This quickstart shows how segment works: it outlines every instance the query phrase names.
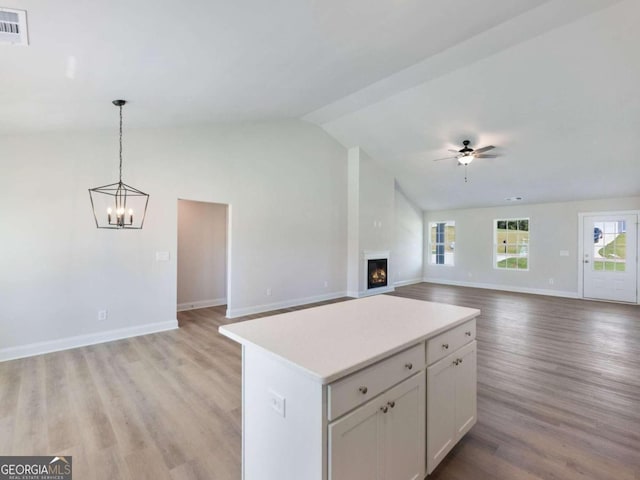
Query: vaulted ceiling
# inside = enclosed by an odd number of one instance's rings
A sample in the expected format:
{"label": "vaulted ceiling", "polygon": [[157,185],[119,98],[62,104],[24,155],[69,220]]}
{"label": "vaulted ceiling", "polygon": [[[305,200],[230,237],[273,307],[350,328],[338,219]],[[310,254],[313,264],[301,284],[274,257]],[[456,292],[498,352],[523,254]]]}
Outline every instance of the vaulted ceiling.
{"label": "vaulted ceiling", "polygon": [[[533,202],[639,194],[640,162],[633,148],[640,121],[640,99],[636,91],[640,78],[640,32],[634,24],[640,13],[637,0],[318,0],[261,0],[172,2],[155,0],[80,2],[69,0],[1,0],[0,6],[28,10],[30,47],[1,46],[0,93],[0,133],[113,127],[111,99],[123,97],[131,101],[126,124],[131,127],[299,118],[318,124],[347,147],[358,145],[394,174],[404,191],[425,210],[501,204],[507,196],[520,195]],[[472,146],[495,144],[500,158],[477,160],[468,167],[469,183],[457,163],[430,161],[447,155],[447,148],[460,148],[463,139],[472,140]]]}

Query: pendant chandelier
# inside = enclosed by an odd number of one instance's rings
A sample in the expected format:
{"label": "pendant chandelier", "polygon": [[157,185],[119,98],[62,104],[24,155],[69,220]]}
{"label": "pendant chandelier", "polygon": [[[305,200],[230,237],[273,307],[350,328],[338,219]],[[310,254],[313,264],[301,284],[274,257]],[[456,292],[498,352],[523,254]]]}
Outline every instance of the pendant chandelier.
{"label": "pendant chandelier", "polygon": [[120,127],[119,132],[119,182],[89,189],[90,199],[97,228],[112,229],[142,229],[148,204],[149,195],[137,189],[126,184],[122,180],[122,129],[123,121],[122,110],[127,101],[115,99],[112,103],[119,108]]}

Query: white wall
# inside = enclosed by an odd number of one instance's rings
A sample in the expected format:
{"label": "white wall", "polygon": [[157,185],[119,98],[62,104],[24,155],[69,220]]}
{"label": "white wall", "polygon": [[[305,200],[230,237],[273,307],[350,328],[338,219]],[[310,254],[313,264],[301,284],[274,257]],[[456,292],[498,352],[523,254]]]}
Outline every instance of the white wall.
{"label": "white wall", "polygon": [[[81,335],[70,344],[105,339],[105,332],[119,331],[117,335],[175,326],[176,296],[177,198],[229,204],[231,223],[229,305],[231,315],[341,295],[346,289],[347,151],[317,127],[297,120],[252,124],[124,131],[124,181],[151,194],[145,228],[140,231],[97,230],[92,217],[87,189],[113,181],[117,178],[117,129],[98,132],[72,132],[0,137],[1,164],[3,184],[0,194],[3,253],[0,258],[0,359],[68,345],[64,339]],[[169,262],[157,262],[154,254],[159,251],[170,252]],[[98,322],[97,310],[108,309],[108,320]],[[31,350],[20,347],[38,342],[49,342]]]}
{"label": "white wall", "polygon": [[177,255],[177,295],[178,311],[209,306],[226,304],[226,253],[227,231],[227,205],[186,200],[178,200],[178,232]]}
{"label": "white wall", "polygon": [[[636,210],[640,208],[640,197],[557,203],[522,205],[500,207],[424,212],[425,239],[424,280],[429,281],[536,292],[564,296],[578,296],[578,213],[586,212],[626,210]],[[530,271],[507,271],[493,268],[493,220],[499,218],[530,218]],[[455,266],[435,265],[429,263],[428,236],[428,222],[452,220],[456,222]],[[560,256],[560,250],[569,250],[569,256]],[[553,285],[548,282],[552,277]]]}
{"label": "white wall", "polygon": [[360,265],[360,259],[361,255],[359,234],[360,230],[360,149],[356,147],[348,149],[348,240],[347,291],[349,296],[357,297],[359,295],[361,270]]}
{"label": "white wall", "polygon": [[422,281],[423,271],[423,211],[416,206],[399,188],[396,183],[394,206],[395,226],[394,224],[395,238],[394,247],[392,253],[395,274],[393,278],[395,285],[403,285]]}
{"label": "white wall", "polygon": [[[348,219],[349,223],[348,232],[348,295],[356,297],[362,295],[366,290],[366,279],[364,273],[364,251],[393,251],[395,238],[394,177],[377,163],[361,149],[353,146],[348,153]],[[394,259],[390,257],[389,271],[393,280]]]}
{"label": "white wall", "polygon": [[[395,181],[393,175],[377,163],[364,151],[360,149],[360,179],[359,202],[360,225],[359,230],[360,250],[392,250],[394,242],[394,207]],[[360,287],[364,288],[364,278]]]}

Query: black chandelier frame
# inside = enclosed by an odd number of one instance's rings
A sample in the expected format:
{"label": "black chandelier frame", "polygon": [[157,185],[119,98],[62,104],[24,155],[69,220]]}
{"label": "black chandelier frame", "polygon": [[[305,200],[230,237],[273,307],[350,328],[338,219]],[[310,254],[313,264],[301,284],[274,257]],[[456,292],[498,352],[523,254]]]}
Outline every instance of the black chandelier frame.
{"label": "black chandelier frame", "polygon": [[[114,100],[112,103],[119,108],[119,180],[113,183],[89,189],[91,204],[97,229],[142,229],[146,215],[149,198],[149,194],[127,184],[122,181],[123,145],[123,116],[122,109],[126,102],[125,100]],[[94,200],[94,195],[105,195],[114,198],[108,202],[113,208],[109,207],[107,210],[107,223],[100,223]],[[134,220],[133,212],[130,208],[127,212],[127,202],[131,198],[144,197],[144,207],[139,226]],[[104,215],[101,211],[100,215]]]}

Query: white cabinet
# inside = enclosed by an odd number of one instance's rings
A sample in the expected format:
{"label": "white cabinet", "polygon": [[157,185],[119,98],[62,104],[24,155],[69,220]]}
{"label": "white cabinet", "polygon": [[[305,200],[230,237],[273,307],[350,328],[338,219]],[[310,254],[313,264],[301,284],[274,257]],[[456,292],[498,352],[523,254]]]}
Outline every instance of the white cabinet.
{"label": "white cabinet", "polygon": [[[242,448],[243,480],[422,480],[426,472],[428,451],[439,449],[436,463],[429,463],[430,472],[462,434],[475,423],[475,371],[466,348],[475,338],[475,318],[481,313],[475,309],[382,295],[281,314],[220,327],[221,333],[242,344]],[[448,363],[455,352],[462,360],[454,368]],[[427,369],[430,365],[429,388],[427,393]]]}
{"label": "white cabinet", "polygon": [[358,408],[351,413],[329,425],[329,480],[414,480],[423,478],[425,465],[424,459],[425,443],[425,373],[422,371]]}
{"label": "white cabinet", "polygon": [[476,342],[474,341],[427,368],[427,473],[430,474],[444,457],[462,437],[475,424],[477,417],[477,405],[476,384],[477,380],[476,357]]}
{"label": "white cabinet", "polygon": [[424,454],[426,445],[425,424],[425,371],[407,380],[390,391],[388,395],[382,395],[392,400],[388,400],[390,407],[387,414],[383,414],[385,425],[384,436],[385,442],[384,449],[385,461],[384,468],[384,480],[413,480],[422,479],[425,474],[425,461]]}

